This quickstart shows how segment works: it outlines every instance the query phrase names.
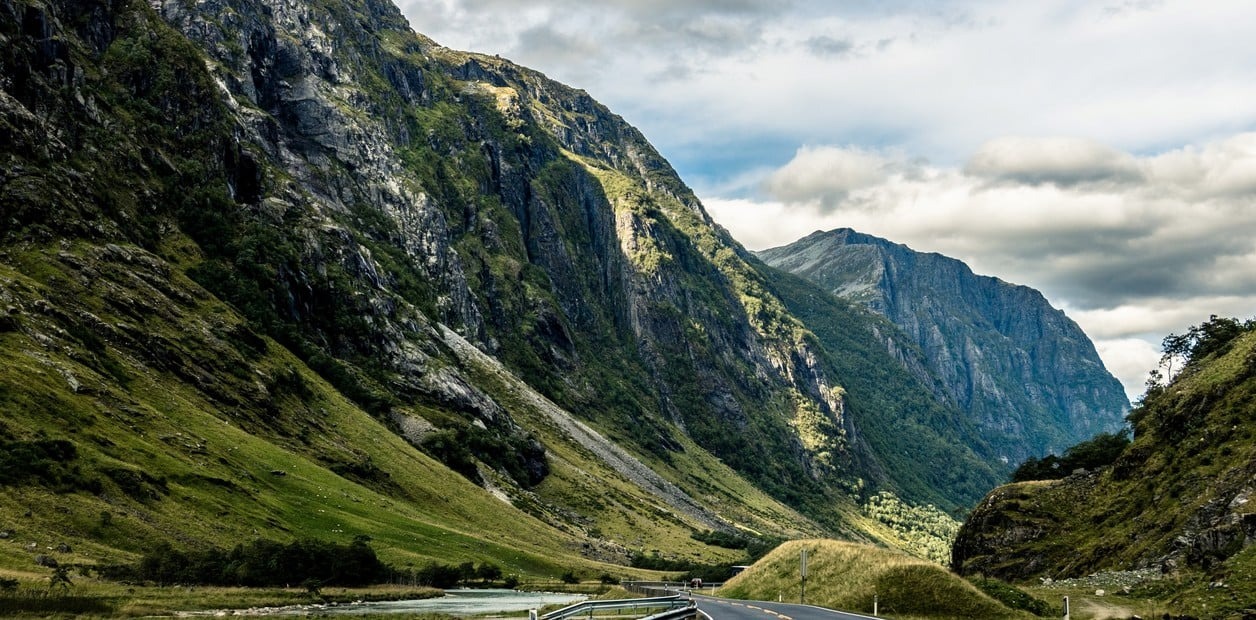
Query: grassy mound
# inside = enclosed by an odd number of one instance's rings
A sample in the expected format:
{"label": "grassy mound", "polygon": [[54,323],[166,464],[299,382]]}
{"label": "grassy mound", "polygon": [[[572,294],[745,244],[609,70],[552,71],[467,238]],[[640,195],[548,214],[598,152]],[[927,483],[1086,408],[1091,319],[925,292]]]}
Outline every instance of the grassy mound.
{"label": "grassy mound", "polygon": [[968,582],[935,564],[900,553],[870,546],[825,540],[787,542],[731,580],[719,591],[720,595],[739,599],[800,601],[800,551],[808,550],[807,603],[837,609],[863,613],[871,613],[874,596],[878,597],[880,614],[888,617],[953,618],[1021,618],[1030,616],[1009,609],[984,594]]}

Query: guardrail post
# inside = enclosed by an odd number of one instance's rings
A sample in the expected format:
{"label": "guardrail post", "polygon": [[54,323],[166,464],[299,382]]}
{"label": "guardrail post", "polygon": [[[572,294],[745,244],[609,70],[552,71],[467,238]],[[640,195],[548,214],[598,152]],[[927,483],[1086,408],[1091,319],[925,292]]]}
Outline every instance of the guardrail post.
{"label": "guardrail post", "polygon": [[538,620],[538,611],[535,609],[530,609],[529,612],[529,620]]}

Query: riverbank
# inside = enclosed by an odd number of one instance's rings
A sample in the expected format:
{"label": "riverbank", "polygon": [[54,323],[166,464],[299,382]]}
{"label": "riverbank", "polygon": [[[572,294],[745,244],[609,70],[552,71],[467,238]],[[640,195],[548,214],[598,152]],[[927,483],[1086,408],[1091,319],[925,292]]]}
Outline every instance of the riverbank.
{"label": "riverbank", "polygon": [[239,610],[288,607],[306,605],[347,605],[358,601],[367,602],[428,599],[444,596],[444,591],[434,588],[386,585],[358,588],[325,588],[316,594],[304,588],[181,587],[136,586],[77,578],[71,585],[56,588],[28,585],[0,595],[0,616],[7,618],[90,617],[128,618],[152,616],[171,616],[206,610]]}

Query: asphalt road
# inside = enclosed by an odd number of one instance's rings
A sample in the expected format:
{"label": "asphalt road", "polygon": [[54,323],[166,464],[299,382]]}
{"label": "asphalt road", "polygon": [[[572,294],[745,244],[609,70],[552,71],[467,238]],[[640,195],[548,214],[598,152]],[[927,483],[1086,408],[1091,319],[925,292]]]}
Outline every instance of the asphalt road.
{"label": "asphalt road", "polygon": [[839,612],[812,606],[784,603],[749,601],[742,601],[693,595],[699,609],[715,620],[868,620],[873,616]]}

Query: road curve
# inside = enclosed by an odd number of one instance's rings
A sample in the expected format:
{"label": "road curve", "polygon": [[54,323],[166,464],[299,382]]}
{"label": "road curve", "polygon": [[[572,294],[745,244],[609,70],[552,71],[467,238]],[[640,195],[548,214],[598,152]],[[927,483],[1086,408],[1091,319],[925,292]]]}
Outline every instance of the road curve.
{"label": "road curve", "polygon": [[713,620],[870,620],[872,616],[842,612],[806,605],[756,601],[746,601],[693,595],[692,599],[697,603],[698,608]]}

